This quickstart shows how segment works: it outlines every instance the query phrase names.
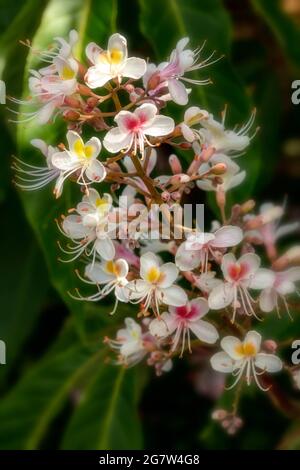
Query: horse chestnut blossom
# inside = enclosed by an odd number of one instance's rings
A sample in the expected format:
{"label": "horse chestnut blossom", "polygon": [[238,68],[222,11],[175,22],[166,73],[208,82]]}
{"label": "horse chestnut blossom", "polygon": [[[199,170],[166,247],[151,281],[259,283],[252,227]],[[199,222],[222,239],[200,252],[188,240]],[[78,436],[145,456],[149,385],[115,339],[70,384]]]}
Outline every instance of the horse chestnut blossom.
{"label": "horse chestnut blossom", "polygon": [[85,78],[87,85],[92,89],[104,86],[108,82],[112,79],[116,78],[120,80],[123,77],[135,79],[141,78],[144,74],[146,70],[146,64],[145,60],[136,57],[128,58],[127,41],[125,37],[117,33],[112,35],[111,35],[108,41],[108,46],[106,51],[102,49],[94,43],[89,43],[86,48],[86,56],[93,65],[87,71]]}
{"label": "horse chestnut blossom", "polygon": [[[45,165],[36,167],[34,151],[27,162],[16,157],[13,164],[16,185],[23,190],[44,190],[43,197],[54,197],[49,187],[53,182],[55,198],[60,196],[64,214],[57,223],[60,234],[68,241],[57,243],[64,254],[62,261],[81,263],[75,270],[79,278],[73,283],[70,276],[69,294],[76,301],[99,302],[99,316],[115,312],[110,328],[110,337],[104,336],[108,354],[116,355],[115,364],[130,367],[142,361],[159,375],[170,371],[178,356],[191,363],[187,351],[194,354],[193,369],[205,361],[210,373],[197,375],[206,383],[197,388],[208,391],[214,387],[209,375],[219,376],[217,372],[234,374],[232,386],[252,383],[272,397],[272,402],[282,403],[275,395],[281,386],[270,374],[281,371],[293,379],[292,367],[280,359],[282,345],[293,341],[290,336],[283,343],[275,336],[261,343],[265,321],[279,323],[282,309],[293,316],[300,271],[300,253],[298,244],[282,252],[277,240],[299,229],[299,222],[294,222],[279,226],[285,208],[266,203],[256,213],[254,200],[233,201],[228,195],[232,189],[248,182],[244,166],[247,150],[257,131],[251,131],[255,120],[255,110],[245,125],[227,128],[224,111],[218,119],[216,109],[203,109],[203,103],[195,98],[192,87],[212,83],[192,74],[214,64],[213,56],[202,59],[202,48],[188,49],[189,38],[181,38],[166,60],[157,66],[143,58],[128,57],[126,38],[116,32],[109,37],[106,51],[93,42],[87,45],[85,59],[76,57],[74,46],[78,39],[77,31],[71,30],[68,40],[56,37],[56,47],[36,55],[44,62],[37,70],[30,70],[28,87],[30,98],[23,101],[11,100],[21,105],[20,122],[35,120],[39,124],[31,144],[43,154]],[[66,128],[67,147],[58,141],[41,141],[39,133],[40,127],[62,118]],[[196,204],[206,196],[207,191],[215,204],[214,214],[205,207],[205,218],[202,232],[192,220]],[[232,410],[220,410],[231,434],[239,429],[238,401],[243,389],[238,387]],[[183,107],[190,101],[189,109],[181,108],[177,120],[167,105],[170,100]],[[27,114],[22,111],[29,102],[38,108]],[[222,378],[217,396],[226,388]],[[72,184],[68,199],[63,189]],[[90,292],[82,294],[81,281]],[[224,351],[218,352],[218,339]]]}
{"label": "horse chestnut blossom", "polygon": [[249,292],[249,288],[256,289],[264,289],[270,287],[273,281],[274,275],[272,271],[266,269],[260,268],[260,259],[256,254],[248,253],[242,256],[237,261],[233,253],[228,253],[223,256],[221,265],[221,269],[225,280],[219,284],[210,292],[208,302],[211,309],[216,310],[223,309],[232,303],[233,309],[233,315],[232,322],[234,322],[236,314],[237,308],[242,307],[244,314],[257,316],[252,304],[253,300]]}
{"label": "horse chestnut blossom", "polygon": [[252,379],[254,379],[258,387],[263,390],[266,390],[259,380],[259,376],[266,372],[271,373],[279,372],[282,368],[282,361],[276,355],[260,352],[261,348],[261,335],[255,331],[249,331],[246,335],[243,341],[233,336],[226,336],[221,341],[221,346],[224,352],[218,352],[211,357],[211,364],[214,370],[224,373],[232,373],[235,378],[234,382],[231,387],[235,386],[240,379],[245,374],[247,385],[250,385]]}
{"label": "horse chestnut blossom", "polygon": [[168,312],[163,313],[160,317],[156,318],[150,323],[149,328],[150,333],[154,336],[162,337],[166,337],[175,333],[173,338],[171,351],[176,351],[181,339],[181,356],[185,348],[185,342],[187,337],[188,348],[190,352],[192,352],[191,348],[190,331],[202,342],[210,344],[214,344],[217,340],[219,335],[215,327],[202,319],[209,311],[207,300],[203,298],[196,298],[193,299],[185,305],[177,307],[170,307]]}

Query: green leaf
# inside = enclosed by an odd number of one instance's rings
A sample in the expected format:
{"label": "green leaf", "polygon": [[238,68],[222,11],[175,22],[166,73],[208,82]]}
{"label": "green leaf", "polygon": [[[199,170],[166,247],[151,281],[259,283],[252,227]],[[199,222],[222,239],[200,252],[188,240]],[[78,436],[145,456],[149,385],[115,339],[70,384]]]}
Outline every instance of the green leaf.
{"label": "green leaf", "polygon": [[[0,449],[37,449],[43,447],[54,419],[68,406],[72,413],[62,447],[82,449],[87,448],[98,449],[135,448],[141,446],[141,432],[136,407],[141,388],[141,381],[136,369],[128,370],[106,363],[105,358],[110,351],[100,343],[104,334],[101,319],[90,316],[87,323],[87,339],[85,345],[79,343],[73,318],[69,319],[58,338],[41,360],[33,366],[29,364],[28,369],[19,382],[8,395],[2,398],[0,405]],[[71,400],[75,393],[81,397],[79,403]],[[105,333],[111,335],[112,331],[106,330]]]}
{"label": "green leaf", "polygon": [[69,334],[67,329],[67,335],[60,338],[58,342],[46,356],[26,373],[8,396],[2,399],[0,406],[0,418],[1,422],[0,437],[0,449],[34,449],[39,448],[41,442],[48,430],[51,423],[66,403],[71,391],[87,377],[93,376],[91,374],[101,366],[105,352],[103,348],[99,348],[98,342],[93,342],[88,346],[69,341]]}
{"label": "green leaf", "polygon": [[134,391],[134,383],[136,378],[137,370],[133,369],[126,370],[125,368],[108,366],[103,365],[95,379],[89,387],[75,412],[72,417],[63,440],[62,448],[74,450],[85,449],[111,449],[109,450],[137,449],[141,448],[142,444],[141,440],[142,436],[140,425],[136,410],[136,401]]}
{"label": "green leaf", "polygon": [[299,71],[300,67],[300,50],[299,46],[300,40],[300,29],[299,25],[283,11],[283,2],[276,0],[252,0],[252,4],[257,14],[259,14],[268,25],[282,49],[285,55],[296,70]]}
{"label": "green leaf", "polygon": [[1,256],[0,275],[1,280],[0,289],[1,307],[0,320],[0,338],[6,343],[6,366],[0,368],[0,381],[5,378],[18,357],[24,343],[30,335],[42,308],[49,286],[47,271],[38,246],[24,217],[20,203],[15,193],[10,191],[4,204],[1,204],[1,214],[5,222],[1,230],[1,239],[4,248]]}
{"label": "green leaf", "polygon": [[[22,200],[28,220],[32,226],[42,248],[50,274],[51,281],[71,311],[76,316],[79,332],[84,335],[84,319],[89,311],[102,316],[105,324],[109,320],[107,314],[111,308],[103,304],[99,307],[92,303],[80,302],[72,299],[67,291],[74,291],[75,287],[83,285],[75,276],[74,269],[79,266],[75,263],[65,264],[58,261],[58,257],[63,257],[57,245],[59,233],[54,220],[76,205],[81,198],[80,188],[74,188],[74,183],[67,182],[63,196],[56,202],[49,186],[38,193],[21,193]],[[115,8],[115,2],[103,2],[79,0],[51,0],[45,12],[39,29],[33,41],[33,48],[43,50],[52,42],[54,37],[60,36],[67,37],[69,30],[73,28],[78,29],[80,34],[80,41],[77,52],[81,55],[87,42],[92,39],[101,44],[105,44],[114,27],[116,13]],[[66,126],[57,119],[60,123],[41,126],[34,122],[18,126],[19,155],[27,162],[37,164],[42,157],[30,144],[31,138],[41,138],[51,145],[56,145],[65,140]],[[27,63],[27,69],[37,65],[35,55],[30,52]],[[24,96],[27,94],[27,84],[25,84]],[[66,244],[66,239],[62,239],[62,243]]]}
{"label": "green leaf", "polygon": [[[211,77],[213,84],[204,86],[194,86],[189,102],[190,106],[197,105],[202,108],[206,108],[217,117],[227,104],[228,107],[226,122],[228,126],[244,123],[249,118],[251,111],[251,102],[244,88],[229,61],[232,34],[229,17],[220,0],[205,0],[201,2],[194,0],[165,0],[163,9],[159,0],[154,0],[150,3],[146,0],[140,0],[141,10],[140,21],[142,30],[155,51],[157,61],[165,60],[181,37],[190,37],[192,49],[207,42],[202,53],[203,58],[207,57],[211,51],[216,50],[215,57],[220,57],[225,53],[227,58],[222,58],[215,64],[195,75],[197,79]],[[235,197],[243,200],[252,195],[260,169],[260,151],[259,144],[252,145],[245,155],[239,159],[239,163],[247,172],[247,182],[238,187],[233,193]]]}

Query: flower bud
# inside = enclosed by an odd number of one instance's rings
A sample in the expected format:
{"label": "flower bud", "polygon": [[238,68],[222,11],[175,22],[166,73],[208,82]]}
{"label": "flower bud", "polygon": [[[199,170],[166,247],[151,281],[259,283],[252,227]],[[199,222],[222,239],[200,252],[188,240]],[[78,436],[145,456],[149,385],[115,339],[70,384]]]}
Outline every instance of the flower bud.
{"label": "flower bud", "polygon": [[226,172],[227,168],[226,164],[222,163],[218,163],[211,168],[210,172],[215,175],[222,175]]}
{"label": "flower bud", "polygon": [[203,149],[201,153],[201,158],[202,162],[207,162],[212,157],[215,152],[215,148],[211,146],[210,147]]}
{"label": "flower bud", "polygon": [[177,174],[182,173],[182,167],[180,162],[178,158],[175,154],[171,154],[169,157],[169,164],[171,168],[173,174]]}
{"label": "flower bud", "polygon": [[273,353],[275,353],[278,347],[277,343],[273,340],[265,340],[262,345],[263,349],[264,349],[268,352]]}
{"label": "flower bud", "polygon": [[64,120],[69,121],[77,121],[79,119],[80,115],[80,113],[76,111],[72,110],[68,110],[64,112],[63,115]]}
{"label": "flower bud", "polygon": [[245,203],[241,205],[241,213],[244,214],[245,214],[253,210],[256,204],[254,200],[251,199],[245,202]]}
{"label": "flower bud", "polygon": [[300,246],[298,245],[291,248],[283,255],[279,258],[273,263],[272,268],[276,270],[283,270],[286,268],[291,264],[296,264],[296,265],[300,264]]}
{"label": "flower bud", "polygon": [[162,199],[164,202],[168,202],[170,200],[171,196],[169,192],[165,191],[161,194]]}
{"label": "flower bud", "polygon": [[218,410],[214,410],[211,416],[213,420],[220,421],[224,420],[228,414],[228,412],[224,409],[216,409]]}
{"label": "flower bud", "polygon": [[169,183],[171,184],[182,183],[188,183],[190,181],[190,177],[186,174],[182,173],[181,174],[177,174],[173,176],[169,179]]}
{"label": "flower bud", "polygon": [[161,79],[160,77],[160,73],[159,72],[155,72],[149,79],[148,81],[147,88],[149,90],[153,90],[157,88],[160,83]]}

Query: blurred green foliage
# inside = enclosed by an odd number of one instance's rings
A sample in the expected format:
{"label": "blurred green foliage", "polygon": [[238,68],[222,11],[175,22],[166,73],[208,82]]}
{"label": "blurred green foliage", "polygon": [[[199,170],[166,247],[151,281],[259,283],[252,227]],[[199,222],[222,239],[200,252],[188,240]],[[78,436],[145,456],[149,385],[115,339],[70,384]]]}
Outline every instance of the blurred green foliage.
{"label": "blurred green foliage", "polygon": [[[2,230],[1,295],[0,336],[7,344],[7,365],[0,370],[0,384],[3,397],[0,404],[0,449],[62,448],[67,449],[124,449],[159,446],[164,442],[175,448],[272,448],[299,448],[299,423],[292,424],[271,406],[265,397],[251,389],[242,401],[242,412],[245,419],[245,429],[234,439],[228,437],[210,418],[211,409],[233,399],[227,393],[217,405],[197,394],[187,379],[188,367],[182,362],[166,377],[155,379],[141,368],[125,371],[105,363],[107,351],[100,342],[105,335],[114,333],[114,328],[124,316],[133,314],[133,308],[125,306],[112,318],[107,315],[111,306],[73,301],[68,293],[78,282],[72,267],[56,261],[59,254],[56,242],[59,237],[54,219],[76,204],[78,196],[71,184],[67,184],[63,197],[55,202],[49,188],[38,193],[17,193],[11,186],[10,155],[16,153],[29,162],[36,161],[37,153],[29,144],[31,138],[42,138],[54,145],[64,140],[64,129],[60,122],[42,127],[35,124],[12,126],[8,120],[9,113],[1,107],[1,127],[2,160],[0,196],[4,225]],[[130,50],[156,61],[164,60],[181,36],[189,36],[194,48],[206,41],[204,53],[208,55],[214,50],[217,58],[226,55],[208,70],[204,78],[211,76],[214,85],[194,88],[189,104],[207,108],[218,116],[227,104],[228,123],[232,125],[244,123],[255,106],[258,111],[258,122],[262,128],[241,164],[248,172],[247,183],[233,191],[233,198],[242,202],[250,197],[261,197],[270,194],[277,200],[290,188],[292,208],[295,183],[290,173],[281,171],[283,139],[299,136],[299,111],[292,108],[290,100],[290,85],[300,71],[299,33],[299,14],[287,15],[280,0],[253,0],[248,2],[212,0],[110,0],[38,0],[16,1],[0,0],[0,72],[7,85],[7,95],[26,96],[28,70],[37,60],[31,50],[19,44],[19,40],[32,39],[34,48],[43,49],[57,36],[67,36],[69,29],[76,28],[81,36],[76,54],[84,58],[84,48],[90,40],[104,46],[111,32],[120,31],[127,36]],[[286,319],[277,325],[284,340],[291,332],[291,324]],[[272,324],[271,318],[261,329],[271,335]],[[300,331],[299,319],[293,325],[293,335]],[[182,109],[173,107],[176,117],[182,119]]]}

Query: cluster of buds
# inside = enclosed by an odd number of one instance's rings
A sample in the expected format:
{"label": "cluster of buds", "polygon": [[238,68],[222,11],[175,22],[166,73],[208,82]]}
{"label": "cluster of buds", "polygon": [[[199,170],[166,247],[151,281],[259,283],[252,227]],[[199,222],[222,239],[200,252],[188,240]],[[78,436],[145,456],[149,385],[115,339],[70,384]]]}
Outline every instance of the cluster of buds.
{"label": "cluster of buds", "polygon": [[[118,330],[115,339],[105,338],[106,342],[117,355],[116,363],[131,366],[143,360],[159,374],[170,370],[174,359],[198,347],[207,348],[211,366],[216,373],[233,374],[232,388],[236,383],[255,384],[262,390],[267,390],[260,378],[265,374],[279,372],[283,366],[282,361],[254,329],[265,313],[287,311],[290,316],[289,299],[296,291],[296,282],[300,280],[299,248],[295,247],[287,253],[278,253],[276,243],[279,237],[298,229],[298,223],[278,226],[284,209],[265,203],[258,214],[253,213],[255,202],[251,201],[228,208],[226,194],[245,180],[246,174],[235,161],[244,154],[256,132],[253,128],[255,111],[244,126],[227,129],[225,111],[220,121],[206,110],[193,105],[183,112],[182,122],[177,123],[164,111],[170,100],[183,107],[189,102],[191,90],[186,85],[204,86],[210,82],[193,78],[193,73],[209,66],[215,61],[212,57],[202,58],[204,48],[188,49],[188,38],[181,39],[166,61],[157,66],[142,59],[128,56],[126,38],[116,33],[109,38],[106,50],[94,43],[87,44],[86,63],[80,63],[72,51],[79,35],[71,30],[68,42],[57,37],[57,47],[38,54],[48,65],[32,73],[29,79],[30,99],[16,103],[35,105],[35,111],[21,115],[19,121],[36,119],[41,125],[60,115],[67,124],[66,142],[47,143],[35,138],[31,143],[41,151],[46,161],[44,166],[35,166],[19,159],[14,162],[16,185],[25,190],[36,190],[52,184],[55,198],[62,196],[64,184],[78,184],[81,190],[81,199],[58,223],[59,230],[67,240],[66,245],[60,244],[64,262],[73,262],[80,257],[87,262],[83,273],[77,271],[79,280],[90,285],[91,295],[84,296],[70,285],[71,295],[79,301],[98,302],[109,295],[114,301],[112,313],[117,312],[120,303],[132,304],[132,316],[125,319],[125,326]],[[196,188],[205,191],[214,191],[220,212],[220,221],[214,221],[209,231],[186,221],[183,200]],[[174,149],[169,158],[169,174],[157,174],[164,156],[162,149]],[[241,421],[222,415],[223,426],[232,434],[240,427]],[[269,267],[261,267],[261,257],[254,252],[265,247]],[[86,140],[83,133],[88,125],[98,135]],[[222,351],[216,352],[216,344],[220,340]],[[183,151],[190,156],[181,160]]]}

